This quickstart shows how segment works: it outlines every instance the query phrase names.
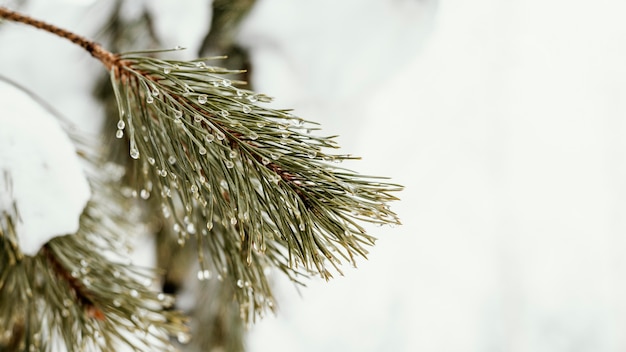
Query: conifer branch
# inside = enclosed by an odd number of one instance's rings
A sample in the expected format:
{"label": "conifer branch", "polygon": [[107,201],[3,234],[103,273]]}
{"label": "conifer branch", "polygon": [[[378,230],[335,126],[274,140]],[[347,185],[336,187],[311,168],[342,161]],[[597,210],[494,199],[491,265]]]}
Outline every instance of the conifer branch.
{"label": "conifer branch", "polygon": [[367,256],[366,246],[375,242],[360,223],[400,224],[396,214],[388,208],[388,202],[398,199],[391,193],[401,190],[401,186],[389,183],[383,178],[360,175],[335,164],[356,157],[330,152],[338,147],[333,136],[316,136],[317,124],[292,115],[291,111],[268,108],[259,103],[269,102],[271,98],[240,87],[246,82],[231,81],[228,77],[240,72],[208,65],[209,58],[187,61],[159,59],[152,56],[165,51],[151,51],[114,54],[79,36],[0,7],[0,17],[34,26],[65,38],[83,47],[109,70],[119,112],[117,137],[128,141],[131,159],[136,160],[135,176],[140,187],[129,195],[157,201],[182,245],[192,237],[197,241],[200,266],[199,280],[215,276],[231,282],[245,320],[252,319],[265,309],[273,309],[274,304],[265,273],[265,267],[276,267],[297,282],[300,275],[315,273],[327,279],[332,276],[329,264],[341,273],[339,266],[344,260],[356,265],[355,256]]}

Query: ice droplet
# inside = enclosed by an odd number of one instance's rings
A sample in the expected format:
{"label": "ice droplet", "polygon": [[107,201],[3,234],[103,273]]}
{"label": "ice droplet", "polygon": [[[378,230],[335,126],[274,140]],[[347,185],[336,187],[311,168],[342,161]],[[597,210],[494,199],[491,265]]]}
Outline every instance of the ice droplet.
{"label": "ice droplet", "polygon": [[263,165],[267,165],[271,162],[270,161],[267,157],[262,157],[262,160],[261,161]]}
{"label": "ice droplet", "polygon": [[121,130],[117,130],[116,134],[116,138],[120,139],[123,138],[124,134],[123,130],[119,129]]}
{"label": "ice droplet", "polygon": [[123,120],[119,120],[117,124],[117,128],[121,130],[125,128],[125,122]]}
{"label": "ice droplet", "polygon": [[171,165],[175,164],[177,160],[176,159],[174,156],[169,156],[168,161],[170,165]]}
{"label": "ice droplet", "polygon": [[255,102],[258,101],[258,97],[255,95],[249,95],[246,99],[251,102]]}
{"label": "ice droplet", "polygon": [[198,152],[199,152],[200,155],[204,155],[208,152],[207,151],[205,148],[201,147]]}
{"label": "ice droplet", "polygon": [[221,81],[221,84],[225,87],[229,87],[233,84],[232,83],[230,80],[226,79],[225,79]]}
{"label": "ice droplet", "polygon": [[257,133],[252,131],[249,135],[248,138],[252,140],[255,140],[259,138],[257,137],[259,137]]}
{"label": "ice droplet", "polygon": [[230,222],[232,225],[236,225],[237,223],[237,218],[235,217],[231,217]]}
{"label": "ice droplet", "polygon": [[206,278],[204,278],[203,270],[198,270],[197,275],[197,279],[201,281],[202,281]]}
{"label": "ice droplet", "polygon": [[180,224],[176,223],[173,226],[173,231],[177,233],[179,233],[181,231],[181,227]]}
{"label": "ice droplet", "polygon": [[130,153],[131,158],[135,159],[139,159],[139,157],[140,155],[138,150],[136,149],[132,149],[131,148]]}
{"label": "ice droplet", "polygon": [[229,157],[232,158],[236,158],[238,154],[235,150],[231,150],[229,154]]}
{"label": "ice droplet", "polygon": [[185,332],[179,332],[177,335],[177,341],[182,344],[186,344],[190,342],[191,338],[191,336],[189,333]]}
{"label": "ice droplet", "polygon": [[202,121],[202,115],[198,114],[195,114],[194,116],[194,120],[197,124],[198,123]]}
{"label": "ice droplet", "polygon": [[242,107],[242,111],[245,113],[250,113],[252,111],[251,107],[247,105],[243,105]]}
{"label": "ice droplet", "polygon": [[307,228],[306,227],[304,223],[300,223],[299,225],[299,229],[302,231],[303,231]]}
{"label": "ice droplet", "polygon": [[150,192],[148,190],[144,189],[143,188],[140,192],[140,197],[145,200],[149,198],[150,196]]}
{"label": "ice droplet", "polygon": [[226,180],[222,179],[221,181],[220,179],[220,186],[225,189],[228,189],[228,184]]}
{"label": "ice droplet", "polygon": [[257,127],[261,128],[265,127],[265,123],[261,121],[260,121],[256,123]]}
{"label": "ice droplet", "polygon": [[112,300],[114,301],[112,302],[115,307],[119,307],[121,306],[121,302],[120,300],[116,298],[117,299]]}
{"label": "ice droplet", "polygon": [[207,68],[207,64],[206,66],[205,62],[197,62],[196,65],[196,67],[201,68]]}
{"label": "ice droplet", "polygon": [[211,221],[207,221],[206,226],[207,230],[210,230],[208,231],[212,230],[213,226],[213,222]]}
{"label": "ice droplet", "polygon": [[166,75],[167,74],[171,73],[171,68],[169,67],[165,67],[164,69],[163,67],[163,71]]}
{"label": "ice droplet", "polygon": [[243,280],[239,279],[236,283],[239,288],[243,288],[244,284]]}
{"label": "ice droplet", "polygon": [[308,152],[307,151],[307,156],[310,158],[315,158],[317,154],[317,152],[313,150]]}
{"label": "ice droplet", "polygon": [[274,160],[278,160],[280,158],[280,154],[278,153],[270,153],[270,157]]}
{"label": "ice droplet", "polygon": [[230,115],[229,111],[228,111],[224,109],[223,108],[220,112],[220,114],[222,117],[226,117]]}
{"label": "ice droplet", "polygon": [[194,224],[193,223],[189,223],[188,225],[187,223],[186,230],[187,232],[192,235],[196,233],[196,229]]}
{"label": "ice droplet", "polygon": [[225,139],[225,134],[223,132],[219,131],[217,133],[217,139],[220,140],[220,141]]}
{"label": "ice droplet", "polygon": [[147,157],[149,158],[147,159],[149,164],[152,165],[156,164],[155,163],[155,159],[151,157]]}
{"label": "ice droplet", "polygon": [[130,296],[134,298],[137,298],[139,295],[138,291],[134,289],[131,289],[130,292]]}
{"label": "ice droplet", "polygon": [[183,114],[182,111],[178,110],[174,110],[174,115],[176,119],[178,119],[182,118]]}
{"label": "ice droplet", "polygon": [[230,169],[234,167],[234,163],[232,161],[228,160],[225,162],[225,166]]}
{"label": "ice droplet", "polygon": [[149,104],[152,104],[154,101],[154,99],[152,95],[148,95],[146,98],[146,102]]}
{"label": "ice droplet", "polygon": [[215,140],[215,136],[214,135],[209,133],[205,136],[205,140],[209,143],[213,142]]}
{"label": "ice droplet", "polygon": [[207,95],[206,95],[203,94],[198,96],[198,103],[200,104],[204,104],[206,103],[208,99]]}

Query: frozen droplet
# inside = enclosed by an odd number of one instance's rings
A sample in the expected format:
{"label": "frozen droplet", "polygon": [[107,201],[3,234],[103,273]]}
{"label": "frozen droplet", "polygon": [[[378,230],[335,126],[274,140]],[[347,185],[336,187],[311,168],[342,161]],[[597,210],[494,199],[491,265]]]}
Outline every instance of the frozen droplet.
{"label": "frozen droplet", "polygon": [[139,157],[140,155],[138,150],[133,148],[133,149],[130,150],[130,154],[131,158],[135,159],[139,159]]}
{"label": "frozen droplet", "polygon": [[278,128],[281,130],[286,130],[288,126],[284,124],[278,124]]}
{"label": "frozen droplet", "polygon": [[245,93],[244,92],[240,90],[236,90],[236,95],[239,97],[241,97],[245,95]]}
{"label": "frozen droplet", "polygon": [[198,99],[198,103],[200,104],[204,104],[206,103],[208,99],[207,95],[201,94],[203,95],[199,95],[197,99]]}
{"label": "frozen droplet", "polygon": [[120,307],[122,304],[120,300],[116,298],[117,299],[112,300],[114,301],[112,302],[115,307]]}
{"label": "frozen droplet", "polygon": [[137,298],[139,295],[138,291],[135,289],[131,289],[130,292],[130,296],[134,298]]}
{"label": "frozen droplet", "polygon": [[140,192],[140,197],[145,200],[146,198],[147,200],[150,196],[150,192],[148,190],[144,189],[143,188]]}
{"label": "frozen droplet", "polygon": [[221,181],[220,179],[220,186],[225,189],[228,189],[228,184],[226,180],[222,179]]}
{"label": "frozen droplet", "polygon": [[222,117],[226,117],[230,115],[229,111],[224,109],[223,108],[220,112],[220,114]]}
{"label": "frozen droplet", "polygon": [[194,184],[194,186],[193,184],[190,188],[190,192],[193,193],[197,193],[199,189],[198,190],[198,186]]}
{"label": "frozen droplet", "polygon": [[206,142],[209,143],[213,142],[215,140],[215,136],[214,135],[209,133],[205,137]]}
{"label": "frozen droplet", "polygon": [[180,246],[183,246],[185,243],[185,238],[181,236],[182,237],[178,237],[177,242]]}
{"label": "frozen droplet", "polygon": [[238,155],[237,151],[233,150],[231,150],[229,154],[229,157],[232,158],[236,158]]}
{"label": "frozen droplet", "polygon": [[196,65],[196,67],[201,68],[207,68],[207,65],[203,62],[197,62]]}
{"label": "frozen droplet", "polygon": [[207,221],[206,226],[207,230],[210,230],[208,231],[212,230],[213,226],[213,222],[211,221]]}
{"label": "frozen droplet", "polygon": [[146,98],[146,102],[149,104],[153,103],[154,101],[154,99],[152,95],[148,95]]}
{"label": "frozen droplet", "polygon": [[178,110],[174,110],[174,115],[176,119],[178,119],[182,118],[183,114],[182,111]]}
{"label": "frozen droplet", "polygon": [[243,280],[239,279],[240,280],[237,280],[236,284],[239,288],[243,288],[244,287],[244,283]]}
{"label": "frozen droplet", "polygon": [[114,278],[118,278],[122,275],[121,274],[120,272],[116,270],[116,271],[113,272],[113,276]]}
{"label": "frozen droplet", "polygon": [[187,232],[192,235],[196,233],[196,229],[194,224],[193,223],[189,223],[188,225],[187,223],[186,230]]}
{"label": "frozen droplet", "polygon": [[259,136],[258,135],[256,132],[252,131],[248,136],[249,139],[254,140],[258,139]]}
{"label": "frozen droplet", "polygon": [[225,166],[230,169],[231,168],[235,167],[234,166],[234,163],[232,161],[228,160],[226,161],[225,162]]}
{"label": "frozen droplet", "polygon": [[243,105],[242,107],[242,111],[245,113],[250,113],[252,111],[251,107],[247,105]]}
{"label": "frozen droplet", "polygon": [[235,217],[231,217],[230,222],[232,225],[236,225],[237,223],[237,218]]}
{"label": "frozen droplet", "polygon": [[318,153],[314,150],[310,151],[308,151],[307,154],[308,157],[311,158],[315,158],[317,154]]}
{"label": "frozen droplet", "polygon": [[179,45],[174,48],[176,50],[184,50],[185,48]]}
{"label": "frozen droplet", "polygon": [[255,102],[258,101],[258,97],[255,95],[248,95],[246,99],[251,102]]}
{"label": "frozen droplet", "polygon": [[176,162],[177,161],[175,157],[173,156],[169,156],[168,158],[168,162],[170,165],[174,165]]}
{"label": "frozen droplet", "polygon": [[65,309],[62,309],[61,313],[62,317],[66,317],[65,318],[69,317],[70,313],[70,311],[69,310],[64,308]]}
{"label": "frozen droplet", "polygon": [[173,225],[173,231],[177,233],[179,233],[181,231],[181,227],[180,224],[176,223],[174,224]]}
{"label": "frozen droplet", "polygon": [[152,96],[154,97],[158,97],[160,93],[159,94],[159,90],[155,87],[154,86],[151,92]]}
{"label": "frozen droplet", "polygon": [[205,280],[204,273],[204,271],[202,270],[198,270],[197,275],[197,279],[201,281]]}
{"label": "frozen droplet", "polygon": [[266,157],[262,157],[261,161],[263,165],[268,165],[270,162],[270,160]]}
{"label": "frozen droplet", "polygon": [[198,152],[199,152],[200,155],[204,155],[208,152],[207,151],[204,147],[201,147]]}
{"label": "frozen droplet", "polygon": [[221,84],[225,87],[229,87],[233,84],[232,83],[231,81],[227,79],[223,79],[221,82]]}
{"label": "frozen droplet", "polygon": [[162,169],[159,171],[159,175],[162,177],[166,177],[168,173],[167,172],[165,169]]}
{"label": "frozen droplet", "polygon": [[217,134],[217,139],[220,140],[220,141],[225,139],[225,134],[223,132],[219,131],[215,134]]}
{"label": "frozen droplet", "polygon": [[151,157],[148,157],[147,159],[149,164],[152,165],[156,164],[155,163],[155,159]]}
{"label": "frozen droplet", "polygon": [[264,122],[260,121],[256,123],[257,127],[261,128],[265,127],[266,124]]}
{"label": "frozen droplet", "polygon": [[202,121],[203,118],[202,115],[198,114],[195,114],[194,117],[194,122],[198,123]]}
{"label": "frozen droplet", "polygon": [[203,276],[205,280],[210,279],[211,275],[211,273],[208,269],[204,269],[206,270],[203,270]]}
{"label": "frozen droplet", "polygon": [[171,68],[169,67],[165,67],[164,69],[163,67],[163,71],[166,75],[167,74],[171,73]]}
{"label": "frozen droplet", "polygon": [[246,211],[242,214],[242,219],[245,221],[249,220],[249,213],[250,212]]}
{"label": "frozen droplet", "polygon": [[121,130],[125,128],[125,122],[123,120],[119,120],[117,124],[117,128]]}
{"label": "frozen droplet", "polygon": [[186,344],[190,342],[191,338],[191,336],[189,333],[185,332],[179,332],[177,335],[177,341],[182,344]]}
{"label": "frozen droplet", "polygon": [[123,130],[117,130],[116,134],[116,138],[121,139],[124,135],[124,134]]}
{"label": "frozen droplet", "polygon": [[306,227],[304,223],[300,223],[299,225],[299,229],[302,231],[303,231],[307,228]]}
{"label": "frozen droplet", "polygon": [[270,156],[273,160],[277,160],[279,159],[281,155],[278,153],[273,153],[275,152],[271,153],[270,152]]}

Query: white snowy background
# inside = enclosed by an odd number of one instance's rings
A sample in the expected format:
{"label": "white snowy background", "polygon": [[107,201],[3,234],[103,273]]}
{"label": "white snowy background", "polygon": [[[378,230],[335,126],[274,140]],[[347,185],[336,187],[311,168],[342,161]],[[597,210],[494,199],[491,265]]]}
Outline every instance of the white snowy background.
{"label": "white snowy background", "polygon": [[[294,107],[301,116],[322,122],[328,134],[340,134],[344,150],[365,158],[352,166],[367,174],[384,174],[407,187],[395,205],[405,225],[395,228],[371,228],[380,239],[367,260],[328,283],[313,281],[298,294],[290,284],[276,276],[280,313],[267,318],[252,328],[247,341],[250,351],[626,351],[626,145],[622,136],[626,134],[626,3],[614,1],[499,0],[334,0],[261,0],[240,32],[241,41],[252,50],[256,89],[277,97],[277,105]],[[90,96],[89,83],[99,64],[76,48],[46,34],[14,26],[0,30],[0,73],[26,85],[50,100],[66,116],[97,132],[99,109]],[[89,36],[103,23],[102,14],[111,1],[31,1],[26,11]],[[208,16],[201,1],[189,2],[194,10],[172,6],[173,0],[150,1],[162,32],[168,34],[166,46],[196,47],[203,36],[195,30]],[[182,14],[184,21],[171,21]]]}

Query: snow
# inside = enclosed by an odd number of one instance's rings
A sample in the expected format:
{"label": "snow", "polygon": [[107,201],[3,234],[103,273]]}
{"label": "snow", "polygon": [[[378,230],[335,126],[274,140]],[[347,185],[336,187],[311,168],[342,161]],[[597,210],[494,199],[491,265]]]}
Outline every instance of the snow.
{"label": "snow", "polygon": [[[0,81],[0,95],[4,99],[0,109],[0,186],[2,193],[0,200],[0,213],[8,212],[16,223],[15,229],[21,251],[27,255],[35,255],[44,243],[57,236],[75,233],[78,229],[80,216],[90,197],[90,190],[73,145],[52,114],[40,105],[23,91],[4,81]],[[13,211],[15,205],[19,215]]]}

